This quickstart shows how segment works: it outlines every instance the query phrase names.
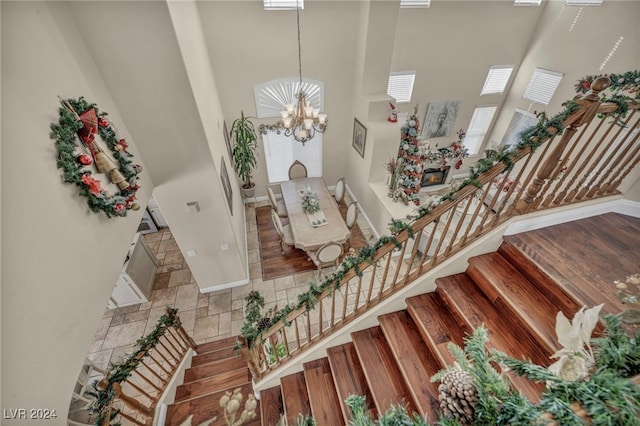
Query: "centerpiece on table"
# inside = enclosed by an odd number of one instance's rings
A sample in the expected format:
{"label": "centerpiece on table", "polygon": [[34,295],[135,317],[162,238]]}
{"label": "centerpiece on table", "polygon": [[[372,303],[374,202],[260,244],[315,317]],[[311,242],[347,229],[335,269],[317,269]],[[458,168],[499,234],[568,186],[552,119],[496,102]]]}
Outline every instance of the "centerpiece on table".
{"label": "centerpiece on table", "polygon": [[302,207],[304,211],[307,215],[312,226],[315,227],[321,226],[327,224],[327,221],[323,213],[320,208],[319,198],[317,194],[308,186],[304,189],[299,191],[300,196],[302,200]]}

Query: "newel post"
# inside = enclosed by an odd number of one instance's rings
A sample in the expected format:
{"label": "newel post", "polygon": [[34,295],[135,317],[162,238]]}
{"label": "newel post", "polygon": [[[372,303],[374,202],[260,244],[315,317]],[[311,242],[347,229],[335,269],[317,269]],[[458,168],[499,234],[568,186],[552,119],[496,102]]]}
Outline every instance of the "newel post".
{"label": "newel post", "polygon": [[607,77],[599,77],[591,83],[590,91],[580,98],[574,101],[581,107],[562,123],[567,126],[564,130],[562,136],[558,142],[554,142],[554,147],[552,151],[544,161],[538,170],[536,176],[532,181],[524,195],[518,202],[516,206],[517,212],[521,214],[526,213],[536,206],[534,202],[545,182],[552,174],[561,159],[563,153],[567,146],[579,127],[590,122],[595,116],[600,105],[599,93],[607,89],[611,85],[611,80]]}

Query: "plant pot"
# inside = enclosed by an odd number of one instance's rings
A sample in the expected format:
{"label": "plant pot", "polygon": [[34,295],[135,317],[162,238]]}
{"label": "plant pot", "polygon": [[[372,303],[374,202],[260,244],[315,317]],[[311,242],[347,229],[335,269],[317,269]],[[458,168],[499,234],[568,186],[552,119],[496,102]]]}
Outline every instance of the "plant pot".
{"label": "plant pot", "polygon": [[242,185],[241,188],[243,196],[246,199],[251,199],[255,197],[255,184],[251,184],[253,185],[250,187],[245,187],[245,185]]}

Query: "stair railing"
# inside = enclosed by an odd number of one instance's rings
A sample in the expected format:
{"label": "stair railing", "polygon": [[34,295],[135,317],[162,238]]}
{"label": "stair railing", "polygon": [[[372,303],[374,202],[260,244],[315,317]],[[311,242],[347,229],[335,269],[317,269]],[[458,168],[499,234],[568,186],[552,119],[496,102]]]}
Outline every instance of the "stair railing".
{"label": "stair railing", "polygon": [[161,317],[152,332],[139,340],[133,353],[121,362],[111,366],[106,376],[96,384],[95,389],[91,394],[95,399],[88,407],[96,426],[104,426],[124,420],[128,423],[143,426],[152,425],[156,405],[189,349],[194,349],[196,345],[192,338],[186,333],[174,308],[167,308],[166,314]]}
{"label": "stair railing", "polygon": [[471,176],[450,193],[443,196],[437,205],[420,207],[409,221],[393,220],[390,227],[393,237],[383,237],[372,247],[363,248],[356,256],[347,256],[336,272],[320,285],[299,297],[298,305],[289,305],[267,322],[271,326],[259,332],[253,341],[242,340],[240,353],[246,360],[256,382],[354,319],[515,215],[614,195],[623,180],[640,161],[640,117],[638,104],[630,104],[625,118],[618,115],[619,105],[614,102],[600,102],[600,93],[609,87],[610,80],[603,76],[592,83],[590,92],[567,103],[565,111],[550,119],[542,115],[539,125],[524,134],[518,147],[510,151],[491,152],[471,170]]}

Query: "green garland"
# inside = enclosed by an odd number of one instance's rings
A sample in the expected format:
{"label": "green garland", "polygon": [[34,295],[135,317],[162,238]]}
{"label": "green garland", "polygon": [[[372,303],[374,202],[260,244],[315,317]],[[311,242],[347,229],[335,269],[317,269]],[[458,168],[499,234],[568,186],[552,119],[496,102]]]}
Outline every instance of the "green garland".
{"label": "green garland", "polygon": [[[246,316],[241,333],[246,338],[251,348],[255,342],[262,341],[261,336],[272,325],[282,320],[286,324],[286,316],[291,312],[302,307],[309,311],[309,307],[314,305],[310,300],[333,286],[338,289],[342,280],[349,271],[353,270],[356,275],[363,276],[358,266],[363,262],[372,263],[378,250],[391,241],[398,248],[402,247],[396,238],[402,231],[407,231],[409,237],[413,238],[415,234],[411,224],[430,213],[441,203],[448,200],[455,201],[457,192],[469,185],[482,188],[483,184],[479,179],[481,175],[489,171],[499,163],[504,163],[507,170],[511,170],[519,156],[519,149],[530,148],[532,152],[553,136],[562,134],[564,129],[563,124],[568,117],[580,108],[579,104],[573,101],[568,101],[563,104],[564,110],[549,118],[544,112],[537,113],[538,123],[522,133],[518,144],[513,147],[502,147],[497,150],[486,150],[484,158],[480,159],[470,170],[470,175],[448,193],[442,196],[438,202],[425,206],[420,206],[415,214],[406,217],[410,223],[397,219],[392,219],[389,226],[392,236],[382,236],[371,246],[362,247],[356,256],[346,256],[334,274],[329,277],[319,285],[312,281],[310,290],[299,295],[297,303],[290,304],[280,310],[274,309],[270,312],[260,315],[260,319],[270,315],[270,325],[263,328],[258,326],[255,318]],[[614,114],[619,113],[624,108],[619,104],[619,108]],[[253,296],[249,295],[247,301]]]}
{"label": "green garland", "polygon": [[122,382],[128,378],[140,363],[142,358],[148,354],[158,343],[160,339],[170,327],[178,329],[181,325],[180,318],[177,316],[178,308],[167,308],[167,313],[162,316],[151,333],[137,341],[135,347],[129,356],[120,362],[115,364],[111,364],[105,378],[106,386],[102,389],[97,389],[100,382],[94,383],[92,391],[88,391],[87,394],[93,397],[94,401],[89,405],[88,409],[89,413],[96,416],[94,423],[95,426],[102,426],[109,412],[111,412],[109,423],[118,415],[119,410],[111,410],[111,404],[115,396],[115,391],[112,384]]}
{"label": "green garland", "polygon": [[[50,125],[50,137],[55,140],[55,144],[57,151],[57,167],[63,169],[63,182],[74,184],[80,189],[79,194],[87,198],[88,207],[95,213],[102,211],[109,218],[116,216],[125,216],[129,209],[137,210],[141,207],[136,202],[136,192],[139,187],[137,182],[141,167],[132,163],[131,159],[133,155],[126,151],[127,145],[125,139],[118,139],[115,132],[108,121],[106,112],[100,112],[95,104],[88,103],[84,98],[65,100],[74,110],[64,107],[59,108],[59,121]],[[100,136],[110,149],[119,166],[119,171],[130,185],[128,188],[119,190],[117,194],[113,195],[100,187],[100,182],[92,177],[92,171],[85,167],[88,163],[83,163],[83,157],[89,157],[80,150],[82,143],[78,141],[77,133],[84,125],[78,120],[78,116],[93,108],[98,118],[98,132]]]}

